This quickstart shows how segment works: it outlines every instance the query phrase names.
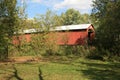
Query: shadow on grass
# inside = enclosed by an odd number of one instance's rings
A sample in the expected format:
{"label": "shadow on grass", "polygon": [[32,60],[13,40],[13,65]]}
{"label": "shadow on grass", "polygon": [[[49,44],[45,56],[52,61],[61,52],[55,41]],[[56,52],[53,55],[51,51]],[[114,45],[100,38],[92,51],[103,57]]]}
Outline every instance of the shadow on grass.
{"label": "shadow on grass", "polygon": [[9,76],[11,77],[7,77],[8,79],[6,80],[11,80],[12,78],[16,78],[18,80],[23,80],[20,76],[19,78],[18,72],[15,66],[13,64],[13,68],[14,70],[13,75]]}
{"label": "shadow on grass", "polygon": [[83,62],[85,63],[81,63],[87,66],[88,68],[84,70],[76,70],[82,72],[83,74],[91,80],[120,80],[120,63],[113,63],[107,64],[93,63],[87,63]]}
{"label": "shadow on grass", "polygon": [[42,72],[40,68],[41,67],[38,67],[39,71],[39,80],[44,80],[42,76]]}

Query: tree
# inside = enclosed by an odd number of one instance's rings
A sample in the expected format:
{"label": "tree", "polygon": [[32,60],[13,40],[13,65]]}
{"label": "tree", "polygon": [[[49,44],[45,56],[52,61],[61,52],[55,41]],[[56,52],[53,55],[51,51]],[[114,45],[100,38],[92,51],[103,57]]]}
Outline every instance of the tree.
{"label": "tree", "polygon": [[80,12],[74,9],[68,9],[66,12],[61,14],[61,20],[64,26],[65,25],[77,24],[88,23],[89,23],[89,15],[87,14],[82,14],[84,15],[80,14]]}
{"label": "tree", "polygon": [[68,9],[66,12],[61,15],[63,24],[64,25],[78,24],[80,23],[81,14],[79,13],[80,12],[73,9]]}
{"label": "tree", "polygon": [[56,52],[56,51],[58,47],[56,44],[56,33],[49,30],[51,30],[55,28],[55,27],[61,25],[59,16],[58,16],[54,13],[51,11],[49,10],[45,13],[47,14],[41,15],[37,15],[37,17],[35,17],[35,21],[34,25],[36,26],[34,26],[37,31],[38,29],[38,33],[39,31],[40,33],[33,36],[32,38],[31,45],[34,51],[37,55],[45,54],[46,53],[51,55]]}
{"label": "tree", "polygon": [[116,1],[118,0],[96,0],[95,2],[94,0],[94,4],[93,15],[94,15],[96,20],[98,20],[99,27],[97,29],[97,35],[98,33],[97,37],[98,41],[97,39],[98,46],[110,51],[111,52],[115,55],[120,55],[120,49],[119,51],[120,47],[120,22],[119,24],[120,18],[120,9],[119,11],[120,7],[120,0]]}
{"label": "tree", "polygon": [[82,17],[81,20],[81,24],[91,23],[90,22],[90,15],[86,13],[84,14],[82,14],[81,17]]}
{"label": "tree", "polygon": [[13,34],[14,36],[14,32],[15,32],[17,28],[16,27],[18,17],[17,10],[16,6],[17,2],[16,0],[0,0],[0,58],[7,58],[8,56],[8,49],[10,44],[11,46],[11,42],[10,39],[11,41]]}
{"label": "tree", "polygon": [[47,10],[46,14],[42,15],[37,15],[37,17],[35,17],[35,21],[38,25],[38,28],[43,29],[48,31],[49,29],[57,26],[61,25],[60,17],[55,14],[55,13],[50,10]]}

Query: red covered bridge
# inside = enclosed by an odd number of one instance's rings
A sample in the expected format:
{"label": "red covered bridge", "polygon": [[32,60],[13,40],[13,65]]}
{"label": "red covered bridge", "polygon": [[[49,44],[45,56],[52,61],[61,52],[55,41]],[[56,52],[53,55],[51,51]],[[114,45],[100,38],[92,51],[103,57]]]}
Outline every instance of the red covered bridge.
{"label": "red covered bridge", "polygon": [[[95,32],[94,28],[92,24],[81,24],[79,25],[73,25],[61,26],[54,28],[56,29],[51,29],[50,32],[56,33],[54,36],[57,36],[56,39],[55,39],[58,45],[66,45],[64,44],[69,45],[83,45],[88,44],[88,40],[91,44],[95,36]],[[24,30],[23,32],[24,34],[18,37],[14,36],[13,39],[13,43],[15,44],[19,43],[22,39],[26,40],[26,42],[30,42],[31,40],[32,34],[37,33],[42,34],[42,33],[34,29],[27,29],[29,30]],[[53,36],[54,35],[49,34],[49,36]],[[18,38],[20,39],[17,39]]]}

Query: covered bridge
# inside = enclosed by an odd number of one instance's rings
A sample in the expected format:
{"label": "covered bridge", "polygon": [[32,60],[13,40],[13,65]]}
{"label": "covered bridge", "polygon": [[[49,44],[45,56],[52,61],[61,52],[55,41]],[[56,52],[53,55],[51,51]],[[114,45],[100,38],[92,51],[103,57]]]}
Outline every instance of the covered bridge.
{"label": "covered bridge", "polygon": [[[70,25],[55,27],[54,29],[50,29],[50,32],[56,33],[54,36],[56,36],[56,39],[55,39],[58,45],[84,45],[89,43],[87,42],[92,43],[93,40],[95,36],[95,32],[94,27],[92,24],[80,24],[78,25]],[[18,44],[20,40],[24,39],[23,38],[27,41],[25,42],[30,42],[32,40],[31,36],[32,38],[32,34],[36,34],[37,33],[42,34],[41,32],[36,30],[37,29],[27,29],[29,30],[24,30],[23,32],[24,34],[19,36],[19,40],[17,36],[17,39],[15,35],[13,38],[13,42],[14,44]],[[49,36],[53,36],[54,35],[49,34]]]}

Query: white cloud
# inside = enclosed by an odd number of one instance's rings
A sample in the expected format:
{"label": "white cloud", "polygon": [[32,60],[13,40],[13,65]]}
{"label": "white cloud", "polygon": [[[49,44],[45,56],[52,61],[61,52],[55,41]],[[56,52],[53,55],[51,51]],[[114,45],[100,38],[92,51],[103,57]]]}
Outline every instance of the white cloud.
{"label": "white cloud", "polygon": [[72,8],[80,11],[81,12],[85,13],[92,9],[92,5],[91,7],[92,3],[93,0],[26,0],[28,1],[41,4],[51,8],[55,10],[58,10],[59,12],[59,10]]}
{"label": "white cloud", "polygon": [[69,9],[67,8],[73,8],[79,10],[88,10],[92,8],[91,6],[92,2],[92,0],[64,0],[60,3],[58,3],[54,5],[54,8],[57,10],[65,8]]}
{"label": "white cloud", "polygon": [[43,0],[32,0],[35,2],[41,2]]}
{"label": "white cloud", "polygon": [[43,1],[41,0],[30,0],[33,2],[37,3],[41,3]]}
{"label": "white cloud", "polygon": [[49,4],[50,6],[54,6],[50,4],[54,4],[59,3],[57,2],[62,0],[26,0],[34,3],[40,3],[41,4],[48,5]]}
{"label": "white cloud", "polygon": [[42,0],[42,2],[45,6],[46,5],[50,7],[54,7],[55,4],[58,4],[62,1],[60,0]]}

